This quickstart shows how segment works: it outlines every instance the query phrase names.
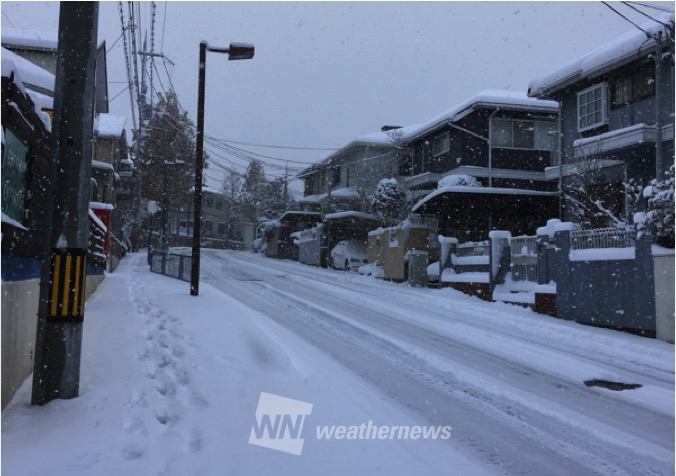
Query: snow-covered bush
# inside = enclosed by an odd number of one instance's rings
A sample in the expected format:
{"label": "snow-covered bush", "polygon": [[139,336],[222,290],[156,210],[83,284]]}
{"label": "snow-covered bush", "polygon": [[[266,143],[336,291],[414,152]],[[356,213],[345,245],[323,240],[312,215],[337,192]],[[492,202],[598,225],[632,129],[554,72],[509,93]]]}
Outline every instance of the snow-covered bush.
{"label": "snow-covered bush", "polygon": [[647,201],[647,211],[644,213],[637,213],[635,216],[635,221],[638,225],[639,236],[647,233],[655,236],[656,243],[662,246],[670,248],[674,248],[675,244],[674,237],[674,166],[672,165],[667,173],[667,178],[663,181],[652,180],[649,186],[645,187],[643,194]]}
{"label": "snow-covered bush", "polygon": [[406,205],[406,193],[403,187],[398,183],[396,179],[392,178],[390,179],[384,179],[380,181],[375,192],[371,198],[371,205],[373,213],[377,216],[382,219],[386,226],[392,226],[399,220]]}

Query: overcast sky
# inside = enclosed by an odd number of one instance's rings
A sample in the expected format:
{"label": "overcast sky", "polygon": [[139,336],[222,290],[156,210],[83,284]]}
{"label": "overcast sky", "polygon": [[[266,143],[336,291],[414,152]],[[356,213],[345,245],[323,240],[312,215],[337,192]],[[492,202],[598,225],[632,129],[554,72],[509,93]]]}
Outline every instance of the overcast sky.
{"label": "overcast sky", "polygon": [[[485,89],[527,91],[528,83],[633,27],[601,2],[293,2],[271,3],[241,2],[157,2],[155,19],[155,51],[161,51],[176,64],[167,66],[181,103],[195,121],[199,42],[204,39],[214,46],[226,46],[232,41],[255,43],[256,53],[253,60],[228,62],[226,56],[210,53],[207,60],[207,88],[206,133],[211,136],[248,143],[313,148],[340,148],[356,137],[378,131],[385,124],[409,125],[424,122]],[[127,86],[122,41],[115,43],[121,32],[118,2],[102,2],[100,8],[99,37],[108,43],[109,94],[112,99]],[[2,1],[2,26],[56,31],[58,27],[58,3]],[[331,151],[261,148],[242,146],[257,153],[290,160],[316,163]],[[127,116],[130,129],[129,94],[124,92],[111,102],[111,112]],[[142,3],[141,29],[151,31],[151,3]],[[163,63],[158,62],[160,84],[155,71],[156,89],[170,88]],[[612,4],[638,23],[645,18],[616,1]],[[230,157],[240,172],[247,166],[244,160]],[[283,174],[283,170],[266,166],[268,176]],[[289,163],[290,171],[302,166]],[[211,177],[220,177],[212,166]],[[662,6],[672,7],[674,2],[664,2]],[[123,6],[127,19],[127,1]]]}

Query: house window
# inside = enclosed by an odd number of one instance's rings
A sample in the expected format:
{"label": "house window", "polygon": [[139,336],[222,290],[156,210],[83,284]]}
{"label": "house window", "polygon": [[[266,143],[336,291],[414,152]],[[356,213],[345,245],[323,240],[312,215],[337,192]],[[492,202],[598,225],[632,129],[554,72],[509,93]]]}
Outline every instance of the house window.
{"label": "house window", "polygon": [[611,83],[611,104],[613,108],[621,107],[642,100],[655,94],[655,67],[653,62],[642,64],[641,66],[625,75],[613,79]]}
{"label": "house window", "polygon": [[556,122],[550,121],[539,121],[500,118],[492,120],[491,139],[491,143],[493,147],[520,149],[552,150],[552,139],[549,133],[555,130],[556,126]]}
{"label": "house window", "polygon": [[29,166],[29,148],[9,129],[5,129],[3,138],[2,169],[2,212],[19,223],[24,223],[25,213],[28,166]]}
{"label": "house window", "polygon": [[214,204],[213,198],[211,197],[206,197],[205,200],[205,207],[208,208],[213,208]]}
{"label": "house window", "polygon": [[446,153],[450,150],[450,134],[448,131],[436,137],[432,141],[431,148],[432,156],[436,157],[437,156]]}
{"label": "house window", "polygon": [[607,123],[607,87],[606,83],[602,83],[586,89],[577,94],[578,110],[578,131],[583,131],[598,127]]}
{"label": "house window", "polygon": [[223,201],[220,199],[216,199],[215,202],[215,208],[218,210],[222,210],[223,206]]}
{"label": "house window", "polygon": [[224,223],[219,223],[218,226],[218,233],[220,236],[224,236],[226,233],[226,224]]}

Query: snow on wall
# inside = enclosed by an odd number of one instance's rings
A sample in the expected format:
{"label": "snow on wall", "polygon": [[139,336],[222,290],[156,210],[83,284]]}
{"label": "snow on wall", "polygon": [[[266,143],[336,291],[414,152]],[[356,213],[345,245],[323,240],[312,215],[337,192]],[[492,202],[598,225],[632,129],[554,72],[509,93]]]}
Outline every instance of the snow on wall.
{"label": "snow on wall", "polygon": [[570,261],[602,261],[625,260],[633,260],[636,258],[635,247],[629,248],[609,248],[597,249],[575,250],[571,250],[569,257]]}

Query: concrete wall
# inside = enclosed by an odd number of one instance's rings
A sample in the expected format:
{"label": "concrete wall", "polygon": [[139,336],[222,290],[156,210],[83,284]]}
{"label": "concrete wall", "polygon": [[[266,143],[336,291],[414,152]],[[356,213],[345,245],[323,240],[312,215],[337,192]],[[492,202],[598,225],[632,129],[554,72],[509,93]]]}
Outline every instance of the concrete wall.
{"label": "concrete wall", "polygon": [[649,239],[636,240],[635,259],[570,260],[570,231],[558,231],[555,237],[556,249],[554,258],[555,264],[552,279],[557,283],[557,315],[561,318],[592,325],[619,328],[643,332],[646,336],[653,336],[656,330],[655,321],[655,300],[651,244]]}
{"label": "concrete wall", "polygon": [[[27,280],[2,282],[1,317],[1,378],[2,382],[1,401],[2,409],[8,404],[18,389],[33,370],[34,348],[36,335],[39,294],[39,278]],[[85,293],[87,298],[93,294],[103,280],[104,274],[87,276]]]}
{"label": "concrete wall", "polygon": [[1,353],[2,389],[1,403],[3,408],[7,405],[26,377],[32,373],[37,322],[39,295],[39,278],[30,280],[6,282],[2,282],[1,317]]}
{"label": "concrete wall", "polygon": [[675,297],[674,295],[675,285],[674,275],[675,271],[675,258],[672,250],[672,254],[664,255],[659,255],[655,253],[653,257],[654,269],[655,303],[656,325],[656,337],[667,342],[674,343],[675,332],[674,321]]}

